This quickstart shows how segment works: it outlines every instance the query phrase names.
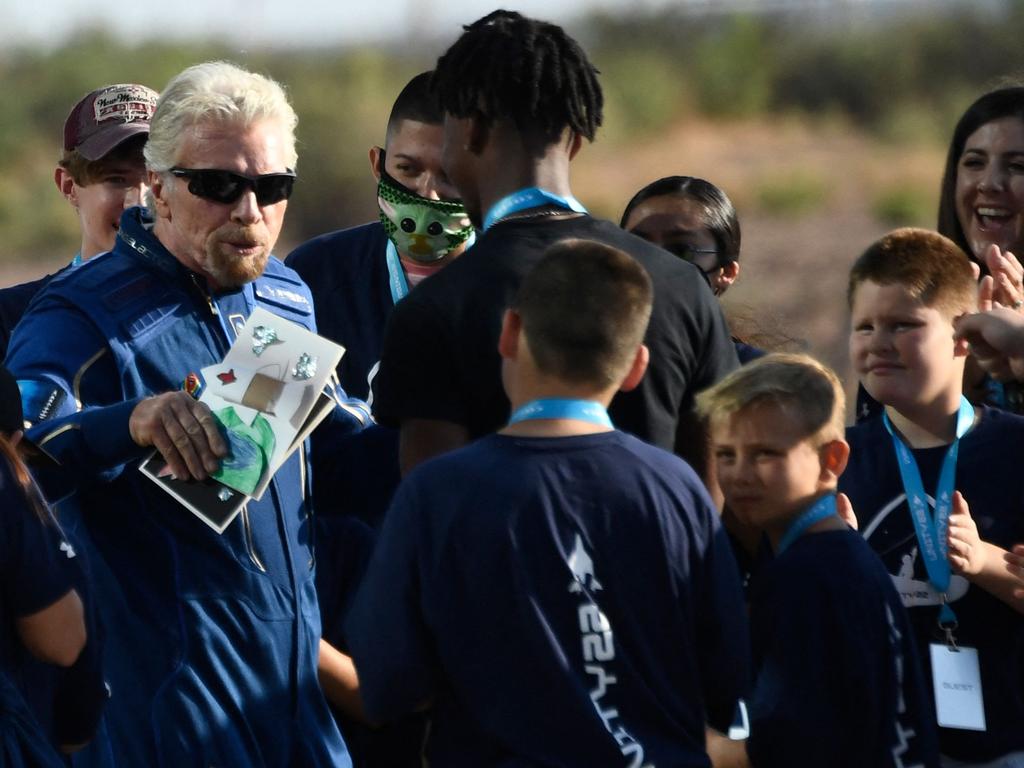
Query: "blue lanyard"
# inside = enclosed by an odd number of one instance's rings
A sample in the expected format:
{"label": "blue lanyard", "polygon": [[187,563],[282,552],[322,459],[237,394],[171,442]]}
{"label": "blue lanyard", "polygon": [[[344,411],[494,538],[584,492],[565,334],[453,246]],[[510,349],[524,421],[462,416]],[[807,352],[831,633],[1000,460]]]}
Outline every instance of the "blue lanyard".
{"label": "blue lanyard", "polygon": [[[883,422],[892,439],[921,554],[923,555],[930,583],[945,598],[952,576],[947,556],[948,551],[946,537],[955,484],[955,474],[960,440],[970,429],[974,420],[974,408],[968,400],[962,396],[957,417],[956,438],[944,457],[936,490],[934,515],[929,514],[927,499],[918,467],[911,451],[895,434],[887,414],[883,413]],[[939,617],[939,624],[953,624],[957,620],[950,606],[944,602]]]}
{"label": "blue lanyard", "polygon": [[531,401],[518,408],[510,417],[509,426],[526,420],[549,419],[572,419],[584,421],[603,427],[612,428],[612,423],[606,409],[599,403],[587,400],[558,398],[545,398]]}
{"label": "blue lanyard", "polygon": [[83,263],[83,259],[80,251],[75,254],[72,260],[70,266],[77,266]]}
{"label": "blue lanyard", "polygon": [[585,207],[573,196],[563,197],[536,187],[520,189],[502,198],[493,205],[485,216],[483,230],[487,230],[501,219],[515,212],[545,205],[553,204],[578,213],[587,213]]}
{"label": "blue lanyard", "polygon": [[829,517],[836,515],[837,511],[836,497],[834,493],[829,493],[817,501],[791,523],[780,540],[776,552],[776,557],[790,546],[810,527],[816,523]]}
{"label": "blue lanyard", "polygon": [[386,260],[389,276],[389,284],[393,303],[396,304],[408,294],[409,288],[396,247],[393,241],[388,238],[386,250]]}

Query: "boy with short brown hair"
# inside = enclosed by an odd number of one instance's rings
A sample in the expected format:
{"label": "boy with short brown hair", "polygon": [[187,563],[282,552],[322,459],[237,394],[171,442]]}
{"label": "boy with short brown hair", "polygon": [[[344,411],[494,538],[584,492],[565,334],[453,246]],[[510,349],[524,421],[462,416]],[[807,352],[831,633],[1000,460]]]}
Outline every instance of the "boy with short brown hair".
{"label": "boy with short brown hair", "polygon": [[525,279],[504,319],[498,348],[513,416],[502,431],[423,464],[405,478],[387,515],[372,562],[349,618],[349,638],[366,713],[378,722],[429,703],[433,709],[427,756],[431,765],[706,766],[704,723],[726,729],[748,682],[748,638],[735,562],[709,497],[693,470],[677,457],[614,429],[605,408],[617,390],[637,386],[648,360],[642,341],[651,309],[651,279],[642,267],[624,252],[599,242],[572,240],[553,244]]}
{"label": "boy with short brown hair", "polygon": [[[127,207],[144,204],[147,173],[142,153],[158,94],[145,86],[133,84],[103,86],[81,98],[71,110],[64,124],[62,153],[54,172],[54,183],[78,215],[81,233],[81,244],[70,265],[76,265],[100,253],[112,250],[122,212]],[[40,279],[0,289],[0,360],[5,357],[10,334],[31,300],[55,275],[46,275]]]}
{"label": "boy with short brown hair", "polygon": [[967,256],[945,237],[920,229],[897,229],[867,248],[851,269],[848,294],[852,317],[851,362],[866,391],[885,407],[883,413],[847,430],[852,456],[839,488],[850,497],[865,539],[881,557],[909,613],[922,664],[933,685],[944,765],[1024,766],[1024,622],[1012,592],[1019,583],[1007,566],[1007,549],[1024,538],[1023,487],[1019,446],[1024,438],[1024,418],[969,403],[963,396],[963,373],[969,346],[954,337],[954,320],[977,307],[976,283]]}

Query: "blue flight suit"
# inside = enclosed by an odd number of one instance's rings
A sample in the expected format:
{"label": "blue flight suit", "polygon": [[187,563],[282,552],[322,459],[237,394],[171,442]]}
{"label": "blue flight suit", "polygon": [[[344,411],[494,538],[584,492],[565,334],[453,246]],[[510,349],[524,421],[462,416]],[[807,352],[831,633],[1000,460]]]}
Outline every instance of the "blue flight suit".
{"label": "blue flight suit", "polygon": [[[251,501],[220,536],[136,469],[149,450],[137,447],[128,433],[129,415],[142,398],[180,388],[187,374],[221,361],[246,318],[257,305],[315,331],[310,292],[295,273],[271,257],[261,278],[241,287],[209,296],[203,280],[184,266],[153,237],[147,211],[134,207],[124,213],[115,249],[55,278],[32,303],[12,337],[7,364],[21,386],[26,419],[35,423],[28,436],[77,479],[83,515],[96,551],[97,602],[106,626],[106,671],[113,692],[106,715],[115,758],[125,766],[349,766],[350,760],[321,693],[316,674],[320,626],[313,576],[312,524],[305,451],[300,449],[281,466],[261,500]],[[370,420],[364,403],[342,402],[323,428],[339,434],[359,430]]]}

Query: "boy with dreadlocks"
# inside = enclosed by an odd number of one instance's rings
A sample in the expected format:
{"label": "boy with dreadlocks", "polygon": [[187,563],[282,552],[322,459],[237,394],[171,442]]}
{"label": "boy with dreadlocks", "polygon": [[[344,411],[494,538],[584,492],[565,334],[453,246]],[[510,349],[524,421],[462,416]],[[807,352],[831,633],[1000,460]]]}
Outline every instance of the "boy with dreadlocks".
{"label": "boy with dreadlocks", "polygon": [[738,365],[720,309],[697,268],[607,222],[590,217],[569,188],[569,164],[585,139],[592,141],[602,120],[603,98],[596,71],[578,44],[559,27],[507,11],[496,11],[470,25],[436,65],[433,83],[446,115],[442,168],[458,190],[473,223],[484,230],[472,249],[397,305],[390,321],[375,390],[379,421],[401,426],[401,458],[403,473],[427,458],[494,431],[508,419],[509,403],[501,389],[500,362],[496,349],[503,308],[520,281],[551,244],[569,238],[594,240],[619,248],[636,258],[654,280],[654,308],[646,340],[652,356],[648,375],[635,391],[616,396],[609,411],[617,427],[703,464],[703,438],[691,414],[693,395]]}

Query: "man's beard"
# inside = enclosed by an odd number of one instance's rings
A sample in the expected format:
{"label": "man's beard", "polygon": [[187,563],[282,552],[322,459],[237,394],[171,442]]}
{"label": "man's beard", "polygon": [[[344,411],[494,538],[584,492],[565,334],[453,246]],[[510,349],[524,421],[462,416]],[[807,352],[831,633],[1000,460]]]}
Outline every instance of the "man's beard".
{"label": "man's beard", "polygon": [[271,247],[255,238],[251,238],[258,249],[256,253],[248,255],[239,255],[227,251],[225,241],[251,239],[243,231],[233,234],[230,238],[218,237],[211,237],[206,246],[207,263],[204,270],[221,288],[236,288],[253,281],[263,273],[270,254]]}

